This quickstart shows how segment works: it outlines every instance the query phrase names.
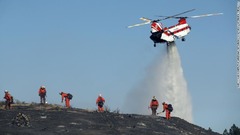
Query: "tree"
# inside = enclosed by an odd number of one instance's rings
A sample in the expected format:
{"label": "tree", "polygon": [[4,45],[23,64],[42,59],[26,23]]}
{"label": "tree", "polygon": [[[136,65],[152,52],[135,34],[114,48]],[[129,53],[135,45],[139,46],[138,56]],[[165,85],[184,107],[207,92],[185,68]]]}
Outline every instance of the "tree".
{"label": "tree", "polygon": [[229,135],[228,131],[227,130],[226,128],[223,133],[223,135]]}
{"label": "tree", "polygon": [[223,135],[240,135],[240,128],[238,128],[234,123],[233,126],[229,129],[229,133],[226,128],[225,131],[224,129]]}
{"label": "tree", "polygon": [[212,133],[212,130],[209,126],[208,131],[211,131]]}
{"label": "tree", "polygon": [[240,128],[238,128],[234,123],[233,125],[229,131],[229,135],[240,135]]}

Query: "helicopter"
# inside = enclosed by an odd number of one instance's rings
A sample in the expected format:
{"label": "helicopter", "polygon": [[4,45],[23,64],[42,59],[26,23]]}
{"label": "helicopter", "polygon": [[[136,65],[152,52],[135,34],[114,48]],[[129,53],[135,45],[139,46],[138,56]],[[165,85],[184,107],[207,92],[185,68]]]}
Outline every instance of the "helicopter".
{"label": "helicopter", "polygon": [[[168,45],[170,45],[170,43],[175,41],[176,39],[180,39],[183,41],[185,41],[185,36],[189,34],[191,30],[191,26],[187,23],[187,18],[195,18],[211,16],[220,15],[224,14],[222,13],[216,13],[199,15],[191,16],[180,16],[180,15],[196,10],[194,9],[190,9],[192,10],[188,10],[181,13],[170,16],[159,16],[157,17],[162,17],[164,18],[154,20],[143,17],[142,17],[139,19],[145,22],[141,23],[140,23],[128,26],[128,28],[129,28],[146,25],[151,23],[151,34],[150,38],[154,43],[154,47],[156,47],[156,44],[159,43],[165,43]],[[163,27],[162,23],[159,21],[161,21],[169,19],[173,19],[178,19],[178,23],[175,25],[168,27]]]}

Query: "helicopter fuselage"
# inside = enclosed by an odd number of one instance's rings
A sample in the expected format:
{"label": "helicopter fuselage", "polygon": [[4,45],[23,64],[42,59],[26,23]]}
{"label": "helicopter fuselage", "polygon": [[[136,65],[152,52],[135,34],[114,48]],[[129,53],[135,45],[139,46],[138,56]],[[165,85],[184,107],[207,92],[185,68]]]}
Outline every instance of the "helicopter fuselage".
{"label": "helicopter fuselage", "polygon": [[160,43],[167,43],[175,41],[177,39],[182,39],[182,41],[185,41],[185,36],[190,32],[191,28],[186,22],[184,23],[180,23],[176,25],[166,28],[165,28],[161,31],[156,32],[152,33],[152,36],[151,34],[150,39],[155,43],[153,44]]}

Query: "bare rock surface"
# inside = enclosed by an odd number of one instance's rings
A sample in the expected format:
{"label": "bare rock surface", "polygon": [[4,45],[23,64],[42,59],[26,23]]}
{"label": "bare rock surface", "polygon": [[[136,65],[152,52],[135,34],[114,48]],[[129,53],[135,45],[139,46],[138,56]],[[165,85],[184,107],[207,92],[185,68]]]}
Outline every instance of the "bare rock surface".
{"label": "bare rock surface", "polygon": [[41,106],[36,104],[34,105],[15,105],[12,110],[8,110],[0,109],[0,129],[1,135],[66,135],[64,134],[73,135],[139,135],[220,135],[219,133],[213,132],[200,127],[196,125],[190,123],[182,119],[177,117],[167,120],[163,117],[157,116],[153,116],[130,114],[122,114],[109,112],[99,113],[95,111],[91,111],[87,110],[74,108],[67,109],[60,106],[50,105]]}

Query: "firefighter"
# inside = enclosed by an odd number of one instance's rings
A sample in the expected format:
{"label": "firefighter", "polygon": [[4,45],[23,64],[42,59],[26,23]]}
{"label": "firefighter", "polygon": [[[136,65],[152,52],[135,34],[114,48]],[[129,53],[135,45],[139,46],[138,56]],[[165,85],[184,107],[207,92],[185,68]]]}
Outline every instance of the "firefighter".
{"label": "firefighter", "polygon": [[168,104],[164,102],[162,103],[163,107],[163,111],[161,111],[166,113],[166,119],[170,119],[171,118],[170,114],[172,110],[172,108],[170,108]]}
{"label": "firefighter", "polygon": [[103,106],[105,102],[105,100],[102,96],[100,93],[96,101],[96,105],[98,106],[98,112],[104,112],[104,107]]}
{"label": "firefighter", "polygon": [[61,96],[61,102],[63,103],[64,98],[65,100],[65,106],[68,108],[70,108],[70,99],[68,95],[68,93],[61,92],[59,93]]}
{"label": "firefighter", "polygon": [[152,111],[152,115],[156,116],[157,110],[157,109],[159,105],[158,101],[154,95],[150,103],[150,107]]}
{"label": "firefighter", "polygon": [[8,90],[3,91],[5,92],[5,97],[4,95],[5,103],[5,109],[8,110],[6,109],[11,109],[11,103],[13,103],[13,98],[10,94]]}
{"label": "firefighter", "polygon": [[39,92],[40,100],[40,104],[45,104],[46,102],[46,90],[45,86],[41,86],[39,89],[38,94]]}

